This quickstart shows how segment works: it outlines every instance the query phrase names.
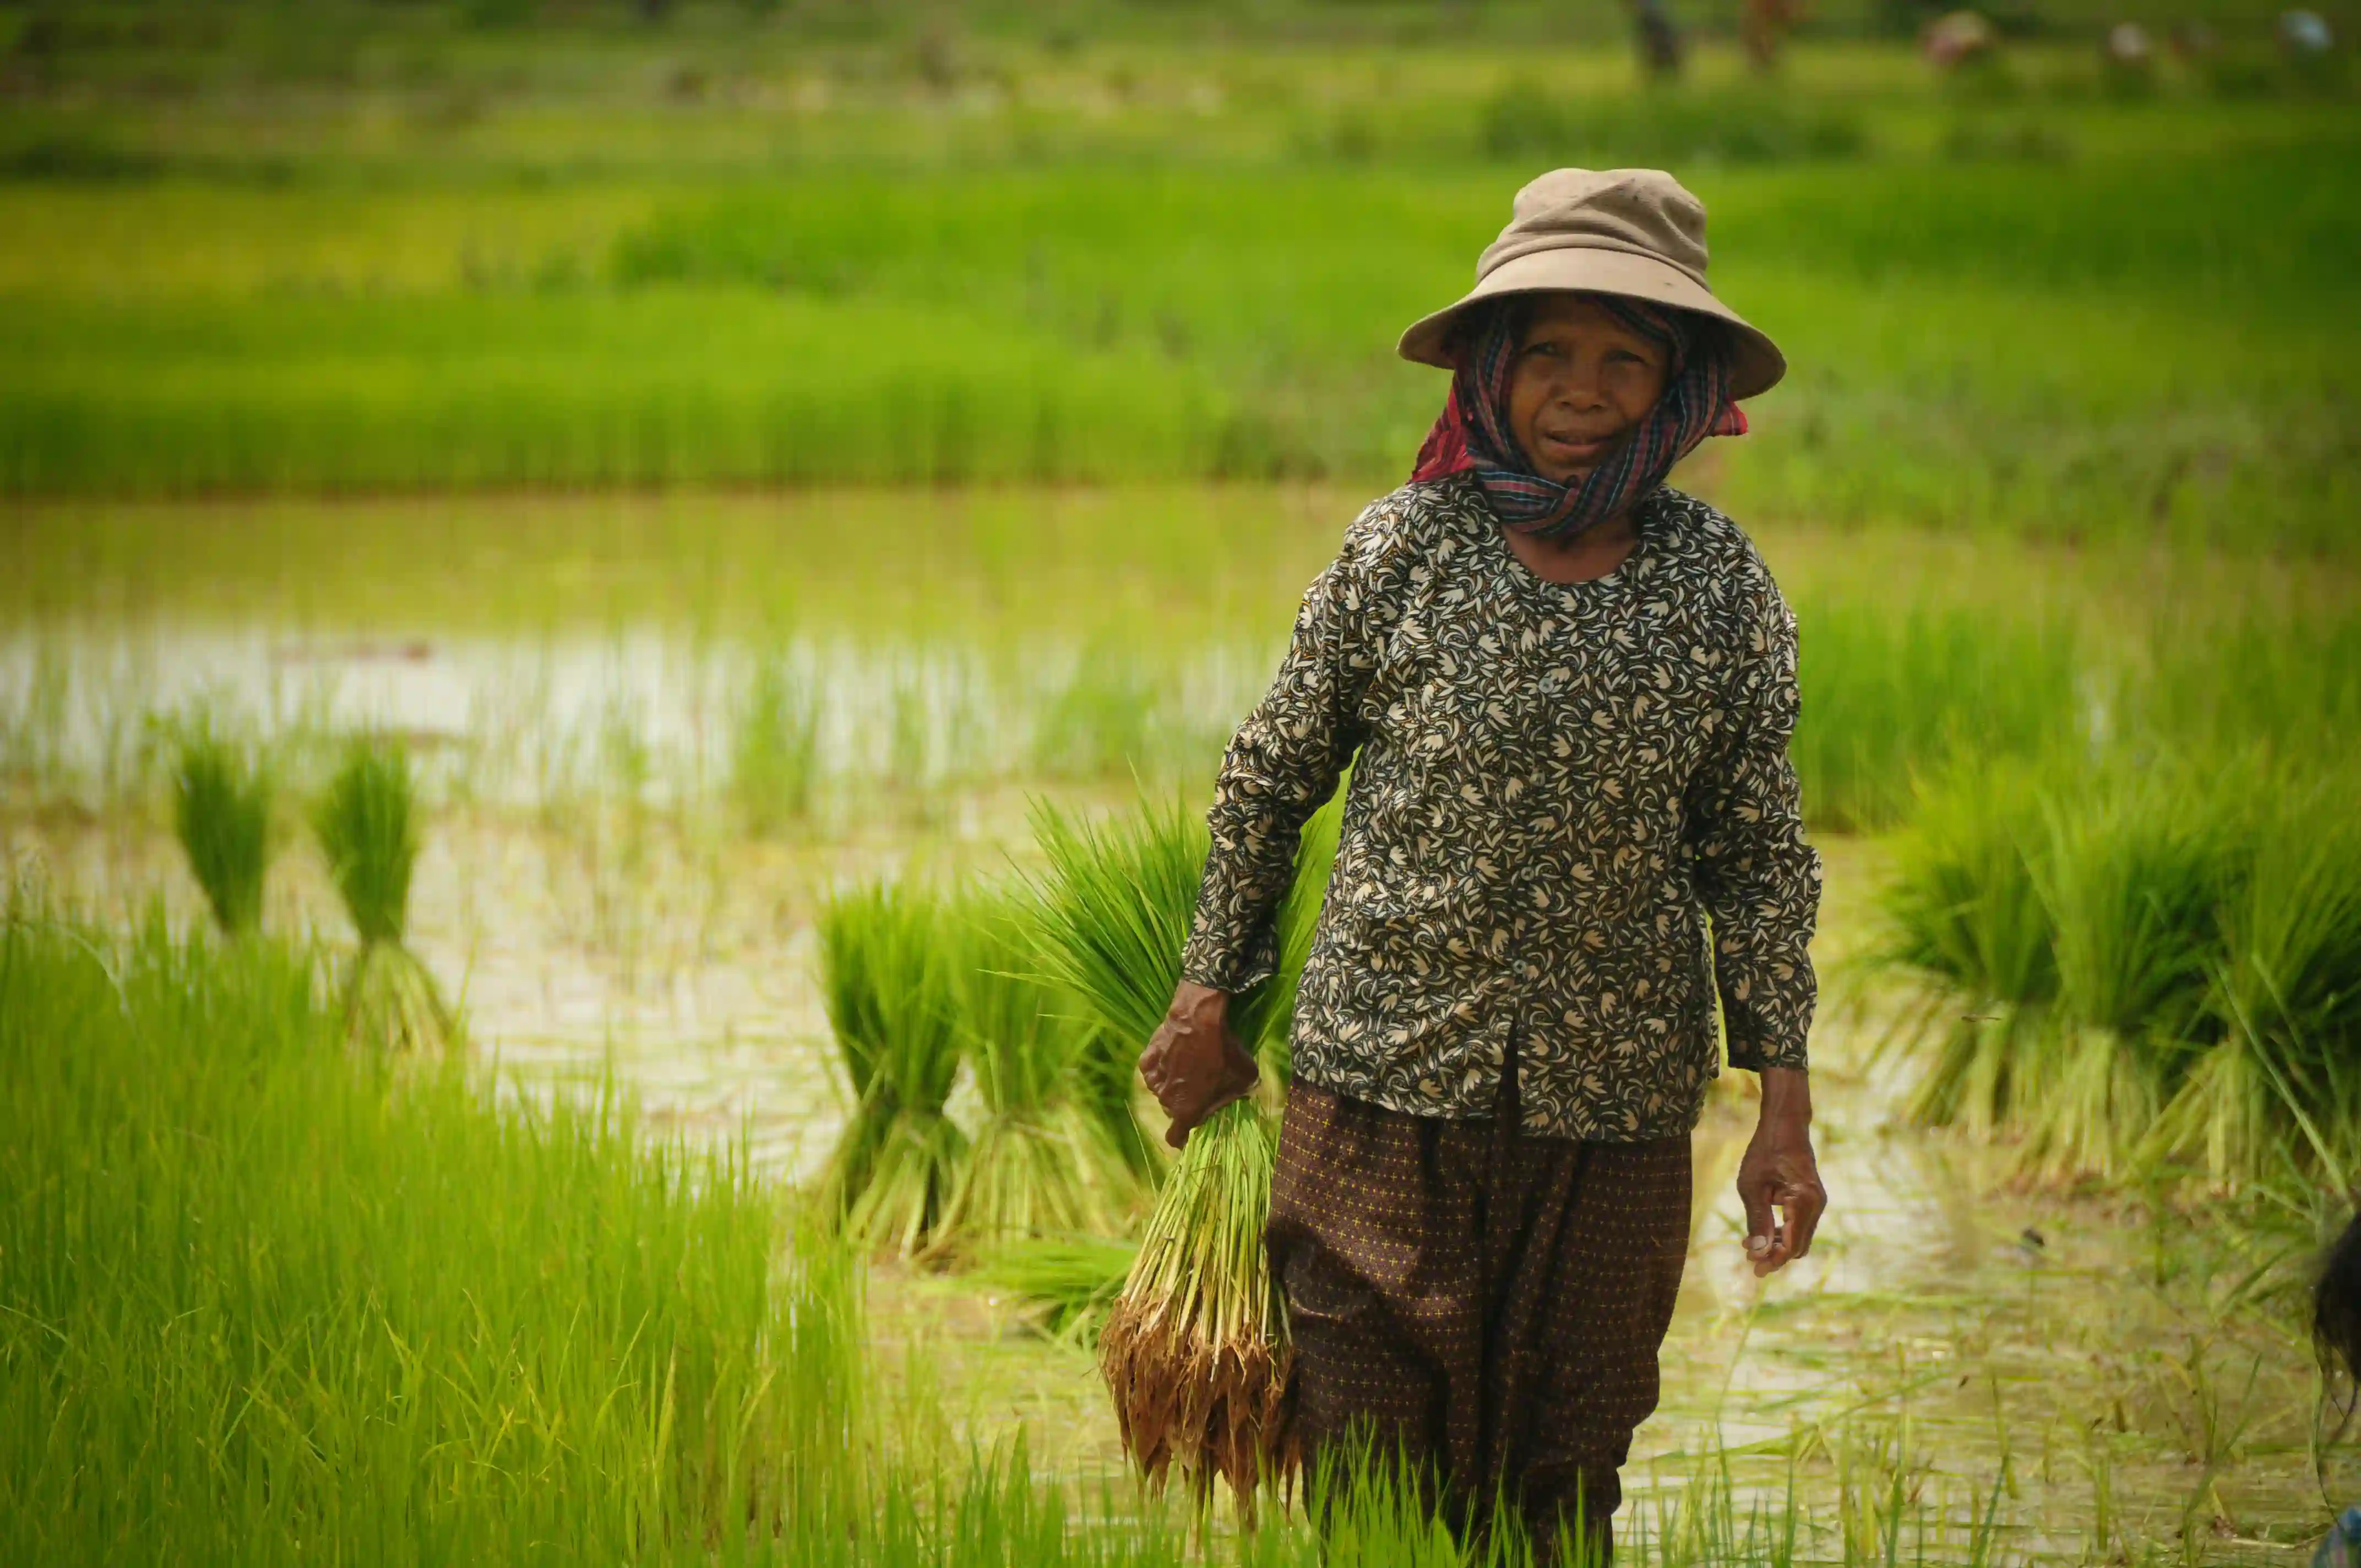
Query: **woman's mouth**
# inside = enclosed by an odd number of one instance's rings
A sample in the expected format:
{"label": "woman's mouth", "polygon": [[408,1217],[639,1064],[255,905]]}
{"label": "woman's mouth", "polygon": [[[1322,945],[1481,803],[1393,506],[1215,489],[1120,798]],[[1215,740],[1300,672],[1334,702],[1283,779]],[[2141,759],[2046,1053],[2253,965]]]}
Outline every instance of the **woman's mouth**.
{"label": "woman's mouth", "polygon": [[1614,445],[1616,437],[1609,435],[1587,437],[1572,434],[1540,432],[1540,439],[1547,456],[1560,462],[1581,465],[1592,464],[1605,455]]}

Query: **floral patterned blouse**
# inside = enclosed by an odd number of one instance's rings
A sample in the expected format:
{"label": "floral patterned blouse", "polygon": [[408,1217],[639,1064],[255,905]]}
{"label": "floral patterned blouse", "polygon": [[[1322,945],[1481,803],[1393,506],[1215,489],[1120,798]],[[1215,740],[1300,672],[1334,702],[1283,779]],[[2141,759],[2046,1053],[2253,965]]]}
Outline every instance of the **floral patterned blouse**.
{"label": "floral patterned blouse", "polygon": [[1695,1125],[1725,1036],[1734,1067],[1803,1067],[1817,990],[1809,957],[1821,865],[1805,838],[1787,743],[1797,709],[1795,624],[1760,555],[1734,523],[1701,501],[1662,488],[1634,512],[1640,542],[1619,569],[1589,583],[1553,584],[1517,560],[1473,480],[1458,476],[1405,487],[1367,508],[1304,598],[1276,679],[1228,746],[1209,817],[1213,840],[1182,970],[1191,981],[1235,992],[1273,970],[1276,921],[1303,826],[1352,763],[1337,858],[1297,998],[1291,1042],[1294,1073],[1335,1092],[1411,1114],[1453,1118],[1490,1114],[1513,1030],[1526,1132],[1610,1143],[1681,1135]]}

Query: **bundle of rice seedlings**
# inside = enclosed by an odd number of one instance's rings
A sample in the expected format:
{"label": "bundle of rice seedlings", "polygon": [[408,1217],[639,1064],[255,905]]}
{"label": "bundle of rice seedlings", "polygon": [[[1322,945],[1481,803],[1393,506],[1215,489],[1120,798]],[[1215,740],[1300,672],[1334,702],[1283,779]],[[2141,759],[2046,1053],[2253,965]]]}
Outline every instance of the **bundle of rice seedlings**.
{"label": "bundle of rice seedlings", "polygon": [[1950,1016],[1914,1104],[1923,1120],[2015,1140],[2018,1174],[2043,1181],[2167,1175],[2193,1159],[2219,1189],[2286,1175],[2332,1178],[2352,1165],[2361,1112],[2361,832],[2348,826],[2352,777],[2340,768],[2289,770],[2209,755],[2200,768],[2150,759],[2092,768],[2059,759],[2041,769],[1969,767],[1923,799],[1887,904],[1898,933],[1886,957],[1943,982],[1928,1002],[1929,1017]]}
{"label": "bundle of rice seedlings", "polygon": [[407,905],[419,845],[413,774],[405,748],[393,740],[356,738],[312,816],[313,829],[333,881],[361,942],[346,978],[342,1007],[348,1038],[354,1044],[372,1043],[406,1049],[438,1049],[456,1034],[456,1023],[427,969],[405,946]]}
{"label": "bundle of rice seedlings", "polygon": [[839,891],[825,903],[818,921],[821,986],[825,1006],[854,1103],[822,1182],[823,1209],[862,1245],[915,1255],[927,1245],[939,1224],[968,1157],[967,1141],[943,1111],[960,1063],[958,970],[939,898],[922,889],[875,882]]}
{"label": "bundle of rice seedlings", "polygon": [[2031,870],[2050,925],[2058,992],[2048,1026],[2025,1040],[2007,1113],[2023,1133],[2016,1162],[2021,1174],[2054,1182],[2092,1175],[2110,1181],[2129,1173],[2168,1094],[2204,997],[2209,953],[2218,946],[2216,910],[2234,875],[2237,834],[2194,780],[2151,771],[2044,790],[2045,833]]}
{"label": "bundle of rice seedlings", "polygon": [[1284,1310],[1263,1245],[1278,1141],[1272,1121],[1250,1098],[1225,1107],[1195,1129],[1170,1174],[1141,1239],[1139,1252],[1100,1333],[1100,1365],[1114,1399],[1125,1447],[1151,1483],[1159,1486],[1177,1464],[1202,1499],[1217,1476],[1227,1483],[1243,1511],[1251,1511],[1257,1488],[1265,1479],[1284,1487],[1299,1465],[1289,1395],[1293,1355]]}
{"label": "bundle of rice seedlings", "polygon": [[221,931],[234,937],[254,930],[259,924],[269,857],[269,822],[271,790],[269,773],[257,754],[219,734],[210,720],[201,717],[182,728],[177,739],[172,779],[175,832]]}
{"label": "bundle of rice seedlings", "polygon": [[1095,1347],[1109,1309],[1126,1284],[1138,1250],[1129,1242],[1092,1237],[1034,1239],[1009,1243],[985,1255],[970,1278],[1027,1300],[1039,1310],[1043,1332],[1061,1343]]}
{"label": "bundle of rice seedlings", "polygon": [[1883,964],[1931,981],[1923,1014],[1902,1036],[1913,1043],[1933,1034],[1933,1057],[1910,1102],[1912,1117],[1928,1125],[1958,1125],[1980,1138],[1993,1135],[2008,1123],[2026,1042],[2048,1025],[2047,1012],[2059,989],[2055,931],[2034,870],[2044,833],[2032,771],[2020,765],[1983,766],[1969,764],[1920,789],[1914,828],[1897,843],[1895,874],[1883,895],[1889,935],[1878,957]]}
{"label": "bundle of rice seedlings", "polygon": [[960,1044],[971,1067],[984,1113],[936,1229],[929,1252],[975,1251],[1012,1238],[1107,1232],[1119,1227],[1121,1212],[1141,1189],[1134,1175],[1094,1131],[1072,1092],[1090,1030],[1060,989],[1039,971],[1038,904],[1027,896],[997,889],[969,894],[951,907],[944,943],[955,957],[952,990]]}
{"label": "bundle of rice seedlings", "polygon": [[[1297,1465],[1287,1403],[1291,1357],[1285,1316],[1262,1244],[1277,1145],[1266,1111],[1251,1098],[1224,1108],[1197,1128],[1168,1174],[1121,1294],[1111,1307],[1100,1341],[1100,1358],[1127,1452],[1155,1486],[1177,1465],[1203,1498],[1217,1477],[1226,1482],[1245,1511],[1266,1477],[1283,1484]],[[1204,828],[1177,806],[1144,808],[1129,818],[1093,828],[1038,806],[1034,826],[1049,866],[1043,878],[1045,959],[1114,1037],[1142,1047],[1162,1020],[1175,989],[1209,840]],[[1260,1056],[1282,1051],[1292,980],[1281,978],[1233,999],[1231,1019],[1242,1041]],[[1298,895],[1283,930],[1302,921]],[[1282,942],[1299,962],[1302,943]]]}
{"label": "bundle of rice seedlings", "polygon": [[2212,1041],[2191,1065],[2155,1129],[2147,1153],[2198,1159],[2213,1187],[2230,1190],[2282,1174],[2342,1187],[2361,1168],[2361,833],[2347,815],[2353,780],[2333,775],[2323,782],[2275,781],[2276,814],[2261,833],[2242,886],[2224,903],[2220,948],[2205,1003]]}

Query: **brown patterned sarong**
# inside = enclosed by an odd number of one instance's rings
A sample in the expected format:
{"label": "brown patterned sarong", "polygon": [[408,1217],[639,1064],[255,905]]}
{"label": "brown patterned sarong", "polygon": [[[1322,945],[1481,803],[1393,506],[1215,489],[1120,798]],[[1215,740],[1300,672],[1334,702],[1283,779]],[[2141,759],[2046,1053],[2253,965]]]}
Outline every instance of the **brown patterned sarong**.
{"label": "brown patterned sarong", "polygon": [[1513,1050],[1493,1117],[1455,1121],[1403,1114],[1299,1082],[1289,1091],[1267,1238],[1296,1342],[1296,1427],[1314,1467],[1367,1439],[1407,1460],[1455,1519],[1481,1526],[1496,1496],[1518,1508],[1541,1548],[1581,1513],[1592,1550],[1605,1552],[1631,1435],[1659,1399],[1658,1352],[1673,1313],[1689,1238],[1691,1169],[1688,1137],[1618,1145],[1524,1136],[1519,1130]]}

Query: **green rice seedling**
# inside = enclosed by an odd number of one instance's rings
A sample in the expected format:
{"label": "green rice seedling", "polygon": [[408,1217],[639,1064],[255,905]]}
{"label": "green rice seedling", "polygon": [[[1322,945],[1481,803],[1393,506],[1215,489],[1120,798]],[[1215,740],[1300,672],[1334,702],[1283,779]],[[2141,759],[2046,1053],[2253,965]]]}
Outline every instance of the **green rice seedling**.
{"label": "green rice seedling", "polygon": [[0,1561],[25,1564],[137,1560],[195,1564],[436,1559],[484,1563],[731,1561],[737,1545],[792,1539],[838,1504],[863,1411],[859,1277],[840,1250],[792,1228],[739,1152],[700,1157],[651,1138],[624,1101],[495,1103],[456,1060],[388,1094],[381,1058],[334,1049],[343,1026],[310,953],[261,938],[224,943],[145,917],[125,932],[67,919],[19,893],[0,919]]}
{"label": "green rice seedling", "polygon": [[968,1141],[944,1111],[961,1060],[957,959],[938,895],[918,886],[879,882],[839,890],[825,902],[818,920],[821,992],[853,1104],[822,1181],[822,1209],[861,1244],[915,1255],[931,1241],[969,1159]]}
{"label": "green rice seedling", "polygon": [[1349,770],[1334,797],[1305,823],[1299,843],[1294,878],[1278,916],[1279,956],[1277,970],[1268,982],[1268,1021],[1264,1024],[1258,1058],[1273,1102],[1291,1079],[1291,1061],[1289,1047],[1298,988],[1316,935],[1326,891],[1338,852],[1345,796],[1350,781]]}
{"label": "green rice seedling", "polygon": [[1129,1170],[1095,1132],[1073,1091],[1089,1027],[1057,985],[1039,973],[1038,904],[1018,892],[994,889],[970,894],[946,911],[942,941],[955,968],[950,983],[960,1044],[972,1072],[984,1113],[933,1232],[929,1251],[987,1249],[1013,1238],[1114,1232],[1137,1187]]}
{"label": "green rice seedling", "polygon": [[2233,1189],[2291,1169],[2300,1176],[2344,1188],[2361,1160],[2361,835],[2349,816],[2355,778],[2348,768],[2309,781],[2279,772],[2257,781],[2272,806],[2259,831],[2248,876],[2223,900],[2221,940],[2205,1001],[2213,1041],[2190,1068],[2149,1142],[2151,1150],[2197,1158],[2215,1186]]}
{"label": "green rice seedling", "polygon": [[[1144,1045],[1164,1018],[1176,986],[1210,839],[1202,826],[1177,802],[1145,805],[1127,815],[1093,824],[1046,802],[1036,803],[1032,822],[1036,840],[1049,865],[1035,883],[1042,904],[1042,962],[1115,1036]],[[1250,1047],[1258,1043],[1266,992],[1259,990],[1234,1003],[1233,1025]]]}
{"label": "green rice seedling", "polygon": [[2346,823],[2351,768],[2250,764],[2213,753],[2199,762],[2113,760],[2093,765],[1963,766],[1922,796],[1921,818],[1901,844],[1898,876],[1885,897],[1895,935],[1885,959],[1938,979],[1927,1017],[1950,1014],[1912,1102],[1920,1119],[2016,1141],[2019,1172],[2047,1181],[2170,1174],[2178,1162],[2195,1161],[2218,1188],[2351,1168],[2358,1075],[2349,1067],[2361,1007],[2361,839]]}
{"label": "green rice seedling", "polygon": [[313,830],[335,888],[360,940],[343,987],[343,1010],[348,1041],[400,1048],[437,1049],[456,1035],[457,1025],[430,973],[404,943],[410,890],[420,845],[412,769],[406,750],[395,740],[356,738],[313,813]]}
{"label": "green rice seedling", "polygon": [[2023,764],[1964,766],[1922,788],[1914,826],[1896,844],[1894,874],[1882,894],[1891,936],[1882,961],[1936,980],[1919,1031],[1935,1035],[1934,1056],[1911,1099],[1911,1113],[1930,1125],[1960,1124],[1977,1136],[1992,1136],[2006,1120],[2015,1091],[2017,1058],[2024,1040],[2039,1030],[2058,986],[2054,933],[2032,869],[2042,828],[2032,778]]}
{"label": "green rice seedling", "polygon": [[2059,783],[2043,793],[2044,838],[2032,868],[2048,920],[2059,989],[2048,1026],[2022,1036],[2009,1115],[2024,1131],[2021,1163],[2029,1173],[2055,1179],[2087,1174],[2109,1179],[2129,1174],[2169,1093],[2207,988],[2208,955],[2218,948],[2217,910],[2232,893],[2244,847],[2236,824],[2222,819],[2217,787],[2172,769],[2152,768],[2135,774]]}
{"label": "green rice seedling", "polygon": [[[512,199],[500,224],[453,223],[451,192],[378,192],[364,218],[304,185],[271,193],[129,181],[69,203],[21,186],[6,192],[10,298],[36,302],[0,327],[0,488],[27,495],[631,485],[1005,482],[1332,476],[1389,483],[1437,401],[1433,379],[1378,365],[1390,332],[1456,278],[1516,176],[1470,140],[1499,83],[1480,69],[1415,113],[1396,95],[1337,108],[1413,141],[1362,168],[1303,167],[1262,128],[1249,139],[1277,157],[1207,161],[1197,142],[1119,115],[1124,159],[1046,158],[1030,113],[1011,124],[1022,148],[965,126],[949,165],[908,156],[906,115],[814,121],[828,155],[675,187],[651,210],[636,186],[598,200],[602,288],[485,288],[474,258],[483,228],[528,233],[583,199],[581,181]],[[1960,163],[1930,181],[1918,157],[1827,159],[1856,108],[1739,94],[1779,106],[1731,115],[1719,88],[1660,103],[1597,85],[1557,94],[1528,130],[1725,150],[1729,167],[1697,172],[1736,300],[1781,327],[1806,368],[1765,411],[1764,439],[1729,444],[1696,467],[1741,514],[2018,531],[2065,539],[2189,537],[2352,552],[2338,393],[2354,284],[2321,261],[2355,247],[2349,126],[2229,131],[2210,146],[2175,126],[2173,159],[2129,158],[2122,124],[2092,128],[2112,152],[2054,163]],[[152,251],[239,258],[191,285],[169,262],[124,292],[108,287],[125,230],[157,236]],[[390,317],[366,293],[390,263],[414,307]],[[366,238],[391,225],[405,236],[396,261]],[[1150,142],[1164,150],[1148,180],[1132,165]],[[1356,266],[1380,247],[1395,266]]]}
{"label": "green rice seedling", "polygon": [[2074,733],[2077,717],[2074,638],[2062,620],[2001,617],[1966,606],[1820,594],[1798,598],[1800,716],[1790,747],[1807,813],[1816,824],[1853,830],[1891,827],[1909,816],[1916,778],[1937,773],[1956,754],[1986,758],[2040,756]]}
{"label": "green rice seedling", "polygon": [[1170,671],[1157,669],[1132,649],[1112,639],[1103,639],[1078,651],[1071,672],[1049,695],[1037,721],[1033,748],[1035,768],[1049,776],[1089,779],[1146,773],[1159,759],[1151,753],[1165,727],[1158,722],[1159,696],[1170,683]]}
{"label": "green rice seedling", "polygon": [[[1100,1335],[1099,1354],[1127,1453],[1156,1486],[1177,1466],[1203,1499],[1218,1477],[1247,1509],[1263,1480],[1290,1475],[1296,1463],[1285,1401],[1291,1355],[1282,1308],[1262,1245],[1275,1152],[1274,1128],[1251,1098],[1221,1110],[1194,1131],[1163,1183],[1131,1271]],[[1162,1020],[1177,983],[1209,838],[1175,803],[1093,828],[1042,805],[1035,812],[1036,835],[1049,864],[1042,879],[1046,960],[1116,1039],[1145,1042]],[[1232,1023],[1250,1050],[1283,1050],[1289,981],[1260,984],[1233,1001]]]}
{"label": "green rice seedling", "polygon": [[172,778],[175,833],[221,931],[236,937],[256,930],[260,920],[269,850],[270,776],[256,750],[226,738],[209,717],[201,716],[183,725],[175,740]]}
{"label": "green rice seedling", "polygon": [[1059,1342],[1094,1348],[1107,1313],[1127,1278],[1138,1250],[1133,1243],[1088,1237],[1071,1237],[1013,1242],[989,1252],[971,1277],[982,1284],[1006,1291],[1033,1304],[1041,1311],[1043,1331]]}
{"label": "green rice seedling", "polygon": [[1137,1108],[1141,1088],[1136,1067],[1138,1048],[1086,1012],[1079,1021],[1082,1036],[1076,1048],[1069,1091],[1109,1157],[1137,1183],[1151,1186],[1161,1175],[1164,1162]]}
{"label": "green rice seedling", "polygon": [[774,656],[757,663],[739,707],[730,756],[730,788],[749,832],[769,838],[810,816],[818,779],[819,708],[816,691],[792,675],[784,658]]}

